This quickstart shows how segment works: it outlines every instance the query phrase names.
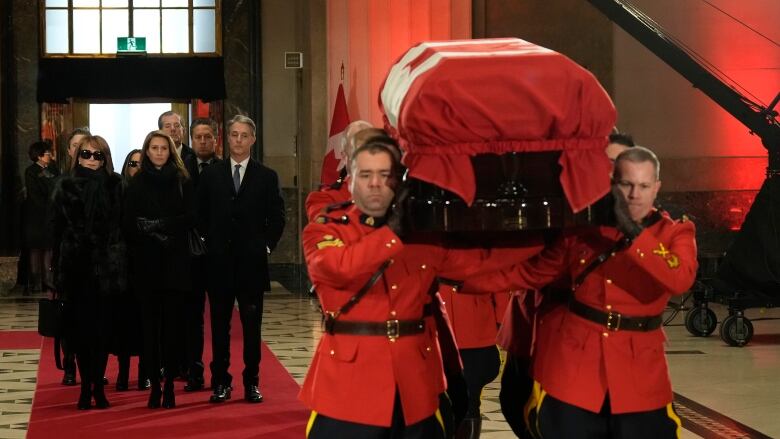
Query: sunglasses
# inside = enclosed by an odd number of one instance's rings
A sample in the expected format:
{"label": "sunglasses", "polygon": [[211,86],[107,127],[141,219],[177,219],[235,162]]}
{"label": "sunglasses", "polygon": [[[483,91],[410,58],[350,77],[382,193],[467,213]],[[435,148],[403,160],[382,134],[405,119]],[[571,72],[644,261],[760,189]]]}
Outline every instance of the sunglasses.
{"label": "sunglasses", "polygon": [[138,161],[134,161],[132,160],[128,162],[128,166],[132,168],[138,167],[140,162]]}
{"label": "sunglasses", "polygon": [[105,156],[103,152],[99,151],[80,150],[79,153],[79,157],[86,160],[92,158],[97,161],[103,161],[105,160]]}

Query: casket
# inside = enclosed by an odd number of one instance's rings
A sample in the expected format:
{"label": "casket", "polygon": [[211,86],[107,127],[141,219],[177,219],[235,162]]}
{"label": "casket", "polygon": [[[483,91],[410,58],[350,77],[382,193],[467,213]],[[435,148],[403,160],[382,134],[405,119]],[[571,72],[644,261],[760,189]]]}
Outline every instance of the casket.
{"label": "casket", "polygon": [[380,90],[379,103],[384,115],[385,128],[400,144],[412,189],[411,214],[415,230],[448,231],[490,230],[495,231],[555,228],[590,221],[589,206],[609,192],[611,164],[604,151],[616,118],[616,111],[607,93],[592,74],[560,53],[516,38],[423,42],[411,48],[392,66]]}

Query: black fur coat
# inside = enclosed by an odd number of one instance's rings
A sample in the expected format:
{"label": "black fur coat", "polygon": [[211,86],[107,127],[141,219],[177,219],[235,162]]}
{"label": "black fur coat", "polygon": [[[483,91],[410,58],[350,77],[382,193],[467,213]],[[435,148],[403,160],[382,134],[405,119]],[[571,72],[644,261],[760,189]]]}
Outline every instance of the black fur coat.
{"label": "black fur coat", "polygon": [[122,190],[121,177],[113,172],[109,176],[102,171],[91,171],[79,168],[73,176],[64,177],[57,183],[53,195],[53,215],[55,284],[65,299],[77,299],[84,295],[110,296],[124,293],[127,289],[127,252],[120,225],[121,218]]}

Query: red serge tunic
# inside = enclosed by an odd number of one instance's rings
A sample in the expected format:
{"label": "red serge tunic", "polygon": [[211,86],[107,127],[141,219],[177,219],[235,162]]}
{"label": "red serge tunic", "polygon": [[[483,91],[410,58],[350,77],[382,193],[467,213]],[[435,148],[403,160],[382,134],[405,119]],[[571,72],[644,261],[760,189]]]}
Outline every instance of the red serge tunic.
{"label": "red serge tunic", "polygon": [[[560,400],[593,412],[600,412],[605,396],[609,392],[612,413],[625,413],[658,409],[671,402],[673,397],[664,351],[665,336],[661,328],[646,332],[611,330],[571,313],[566,306],[559,306],[539,320],[533,365],[533,376],[547,393]],[[670,297],[684,292],[694,283],[697,267],[695,228],[691,221],[677,222],[664,215],[661,220],[644,230],[629,248],[616,253],[587,276],[574,292],[574,297],[582,303],[605,312],[618,312],[626,316],[654,316],[662,313]],[[592,260],[609,249],[622,235],[613,227],[589,227],[567,230],[558,242],[527,262],[497,273],[475,277],[466,282],[463,289],[486,288],[492,290],[529,288],[538,289],[565,273],[575,278]]]}
{"label": "red serge tunic", "polygon": [[[369,279],[387,259],[393,260],[380,279],[350,311],[340,316],[338,320],[382,322],[389,320],[420,320],[423,315],[423,306],[431,300],[428,290],[436,275],[451,278],[460,278],[505,267],[508,261],[522,261],[541,250],[538,245],[522,249],[484,250],[448,250],[438,246],[421,244],[405,244],[386,226],[378,226],[374,218],[363,216],[355,206],[330,218],[321,217],[304,228],[304,252],[309,272],[324,312],[334,312],[344,305]],[[433,415],[438,407],[438,396],[445,388],[441,361],[436,349],[435,328],[427,325],[422,334],[402,336],[393,341],[387,337],[323,333],[300,393],[300,399],[314,411],[336,419],[378,426],[390,426],[396,389],[399,393],[406,424],[410,425]]]}

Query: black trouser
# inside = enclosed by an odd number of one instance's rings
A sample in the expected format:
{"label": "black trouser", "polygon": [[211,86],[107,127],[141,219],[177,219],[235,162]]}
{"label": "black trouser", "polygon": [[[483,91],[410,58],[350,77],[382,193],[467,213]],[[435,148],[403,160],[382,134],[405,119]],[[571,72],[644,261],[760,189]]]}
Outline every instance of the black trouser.
{"label": "black trouser", "polygon": [[530,375],[529,371],[530,365],[530,359],[507,353],[506,359],[501,379],[501,387],[499,395],[499,399],[502,413],[505,419],[517,437],[525,439],[531,437],[526,428],[524,418],[523,409],[531,394],[533,386],[533,379]]}
{"label": "black trouser", "polygon": [[[546,439],[664,439],[679,438],[681,427],[680,420],[673,408],[671,403],[660,409],[640,412],[620,414],[612,414],[608,395],[599,414],[594,413],[561,401],[549,395],[544,395],[540,403],[535,404],[529,416],[529,427],[536,437],[542,437]],[[538,395],[532,395],[531,398],[538,399]]]}
{"label": "black trouser", "polygon": [[259,385],[259,370],[261,355],[261,330],[263,306],[263,293],[258,291],[215,290],[208,292],[211,316],[212,344],[213,357],[210,367],[212,375],[212,386],[219,385],[232,385],[232,377],[228,371],[230,364],[230,328],[234,303],[237,299],[243,334],[243,360],[244,364],[243,381],[244,385]]}
{"label": "black trouser", "polygon": [[158,291],[146,293],[142,299],[143,339],[143,360],[148,378],[154,383],[159,383],[161,366],[165,369],[166,379],[173,379],[177,372],[178,361],[181,357],[181,338],[182,329],[180,308],[183,302],[184,293],[177,291]]}
{"label": "black trouser", "polygon": [[469,403],[466,418],[472,418],[480,417],[481,395],[483,387],[493,381],[498,375],[500,367],[500,356],[497,347],[495,345],[487,347],[462,349],[459,350],[463,364],[463,371],[468,388],[469,396]]}
{"label": "black trouser", "polygon": [[409,426],[405,426],[402,406],[398,392],[396,391],[391,427],[381,427],[339,420],[319,414],[313,414],[307,427],[307,439],[329,438],[358,439],[444,439],[444,428],[437,418],[435,414],[423,420]]}
{"label": "black trouser", "polygon": [[193,261],[193,288],[192,293],[187,295],[185,299],[186,328],[185,341],[185,355],[188,372],[188,378],[193,379],[198,378],[202,379],[204,370],[204,366],[202,357],[204,344],[204,315],[206,295],[205,287],[207,280],[207,265],[204,258],[198,258]]}
{"label": "black trouser", "polygon": [[71,308],[66,336],[69,341],[70,348],[75,354],[75,358],[81,381],[82,390],[103,389],[103,379],[108,359],[108,342],[112,328],[109,303],[108,299],[81,290],[81,295],[74,298],[70,304]]}

